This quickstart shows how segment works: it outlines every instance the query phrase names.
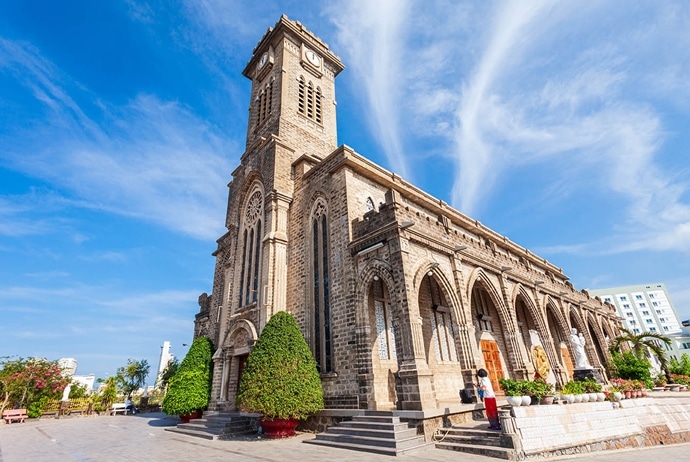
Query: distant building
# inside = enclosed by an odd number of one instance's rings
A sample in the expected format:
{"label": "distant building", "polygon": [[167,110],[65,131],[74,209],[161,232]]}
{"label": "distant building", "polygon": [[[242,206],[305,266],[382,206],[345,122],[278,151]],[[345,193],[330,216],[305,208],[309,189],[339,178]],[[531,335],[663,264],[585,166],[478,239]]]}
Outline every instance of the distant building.
{"label": "distant building", "polygon": [[667,289],[663,283],[646,284],[589,290],[590,295],[600,297],[604,302],[608,302],[614,305],[623,320],[624,327],[637,335],[644,332],[659,333],[671,338],[672,346],[668,348],[668,356],[678,359],[684,353],[690,354],[690,329],[684,327],[687,321],[681,322]]}
{"label": "distant building", "polygon": [[78,362],[75,358],[62,358],[58,360],[58,364],[62,369],[65,376],[74,376],[76,373]]}
{"label": "distant building", "polygon": [[174,360],[174,356],[170,352],[170,347],[171,345],[169,341],[165,341],[161,347],[161,354],[159,362],[158,370],[156,378],[155,385],[157,387],[162,379],[162,376],[166,369],[169,364]]}
{"label": "distant building", "polygon": [[87,390],[91,391],[93,389],[95,381],[95,374],[90,374],[86,375],[74,375],[71,382],[80,384],[86,386]]}
{"label": "distant building", "polygon": [[624,319],[624,327],[637,334],[644,332],[650,332],[668,335],[681,332],[681,324],[677,313],[664,284],[659,283],[589,290],[590,295],[597,295],[605,302],[611,303],[616,307],[618,314]]}

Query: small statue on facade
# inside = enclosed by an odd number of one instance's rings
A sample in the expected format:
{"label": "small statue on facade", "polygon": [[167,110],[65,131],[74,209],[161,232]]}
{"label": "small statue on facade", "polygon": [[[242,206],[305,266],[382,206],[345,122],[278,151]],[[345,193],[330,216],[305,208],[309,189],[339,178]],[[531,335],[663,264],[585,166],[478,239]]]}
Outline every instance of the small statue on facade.
{"label": "small statue on facade", "polygon": [[576,328],[571,328],[571,334],[570,339],[573,346],[574,354],[575,352],[576,369],[592,369],[592,367],[589,363],[586,353],[585,348],[586,341],[582,333],[578,334]]}

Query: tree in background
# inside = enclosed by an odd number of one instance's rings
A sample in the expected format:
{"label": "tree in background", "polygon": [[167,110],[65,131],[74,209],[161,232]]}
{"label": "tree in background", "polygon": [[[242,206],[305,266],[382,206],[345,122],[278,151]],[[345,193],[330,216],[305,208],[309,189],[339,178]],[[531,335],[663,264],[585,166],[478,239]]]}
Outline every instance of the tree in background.
{"label": "tree in background", "polygon": [[95,410],[100,412],[105,411],[114,403],[118,395],[118,385],[116,376],[111,376],[104,379],[98,377],[97,382],[102,385],[99,389],[98,393],[94,399],[94,404]]}
{"label": "tree in background", "polygon": [[670,359],[669,365],[669,369],[672,374],[678,374],[683,375],[690,376],[690,356],[686,353],[683,353],[679,362],[675,357]]}
{"label": "tree in background", "polygon": [[[667,337],[659,333],[645,332],[636,334],[626,328],[621,328],[622,334],[611,341],[609,348],[615,365],[617,357],[619,362],[622,360],[621,345],[628,343],[634,356],[640,361],[645,361],[651,369],[651,364],[648,359],[650,356],[656,358],[662,371],[670,380],[669,365],[665,350],[661,345],[671,346],[671,340]],[[637,368],[641,365],[634,365],[630,358],[626,358],[624,367],[630,367]],[[630,377],[639,380],[643,379]]]}
{"label": "tree in background", "polygon": [[69,393],[68,399],[72,400],[73,399],[82,399],[91,397],[91,392],[85,384],[78,382],[72,381],[71,387]]}
{"label": "tree in background", "polygon": [[627,351],[623,353],[616,351],[612,353],[612,360],[609,366],[609,370],[612,376],[622,379],[644,381],[647,385],[651,380],[651,374],[650,370],[651,366],[648,360],[637,357],[632,351]]}
{"label": "tree in background", "polygon": [[21,358],[13,359],[6,358],[0,362],[0,391],[1,395],[0,412],[7,407],[16,407],[29,408],[32,403],[38,403],[42,398],[49,399],[58,399],[70,380],[64,377],[61,369],[57,362],[38,358],[25,359]]}
{"label": "tree in background", "polygon": [[126,366],[118,368],[116,375],[118,385],[126,397],[144,386],[146,378],[148,375],[150,367],[146,359],[138,360],[128,359],[128,364]]}
{"label": "tree in background", "polygon": [[198,337],[193,342],[185,357],[180,364],[176,372],[169,380],[169,387],[162,404],[162,410],[169,415],[187,415],[206,408],[210,399],[212,375],[212,362],[213,346],[211,340],[205,337]]}
{"label": "tree in background", "polygon": [[161,388],[166,389],[172,377],[176,374],[178,370],[180,365],[179,361],[176,358],[171,361],[168,364],[161,375],[160,386]]}

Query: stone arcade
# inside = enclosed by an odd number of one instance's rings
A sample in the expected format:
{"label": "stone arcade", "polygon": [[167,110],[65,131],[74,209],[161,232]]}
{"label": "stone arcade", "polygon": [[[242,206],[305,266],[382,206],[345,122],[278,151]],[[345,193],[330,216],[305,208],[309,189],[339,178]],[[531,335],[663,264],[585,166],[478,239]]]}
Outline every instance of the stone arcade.
{"label": "stone arcade", "polygon": [[617,336],[620,324],[614,307],[575,289],[562,270],[363,157],[346,145],[337,146],[335,78],[345,67],[329,47],[300,24],[283,16],[260,40],[242,74],[252,81],[246,149],[232,177],[226,220],[227,232],[218,241],[213,291],[200,297],[200,312],[196,315],[195,336],[208,335],[216,345],[211,410],[233,410],[239,378],[247,357],[267,320],[282,309],[295,315],[320,368],[327,408],[423,411],[429,415],[447,413],[460,403],[459,390],[470,386],[477,369],[486,367],[497,391],[499,378],[532,379],[538,371],[553,383],[562,384],[574,376],[574,351],[569,339],[572,328],[583,334],[588,363],[601,375],[607,358],[607,339]]}

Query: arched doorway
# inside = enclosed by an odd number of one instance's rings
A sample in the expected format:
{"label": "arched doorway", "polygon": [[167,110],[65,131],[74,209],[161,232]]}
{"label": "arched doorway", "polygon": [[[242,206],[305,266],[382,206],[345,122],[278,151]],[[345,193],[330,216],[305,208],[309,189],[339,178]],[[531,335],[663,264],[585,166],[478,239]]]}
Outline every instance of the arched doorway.
{"label": "arched doorway", "polygon": [[[565,369],[567,376],[567,380],[571,380],[574,376],[574,363],[569,350],[569,337],[566,335],[567,325],[561,316],[557,317],[556,313],[560,314],[552,304],[548,302],[546,309],[548,328],[554,343],[554,350],[558,356],[559,364]],[[566,379],[562,377],[563,381]]]}
{"label": "arched doorway", "polygon": [[458,398],[458,391],[464,387],[462,372],[458,360],[458,354],[456,340],[458,332],[457,322],[453,318],[453,312],[448,294],[444,290],[442,273],[430,270],[423,277],[417,291],[418,295],[418,304],[424,344],[426,362],[432,373],[434,395],[439,406],[455,404]]}
{"label": "arched doorway", "polygon": [[378,276],[374,276],[369,286],[367,299],[369,323],[373,330],[372,341],[373,396],[369,408],[379,410],[389,410],[396,409],[398,405],[397,380],[398,365],[397,342],[395,323],[387,284]]}
{"label": "arched doorway", "polygon": [[504,369],[503,351],[506,351],[498,310],[489,292],[483,285],[482,281],[477,281],[472,290],[471,307],[472,316],[474,320],[480,349],[489,378],[496,393],[501,394],[501,389],[498,381],[505,376]]}

